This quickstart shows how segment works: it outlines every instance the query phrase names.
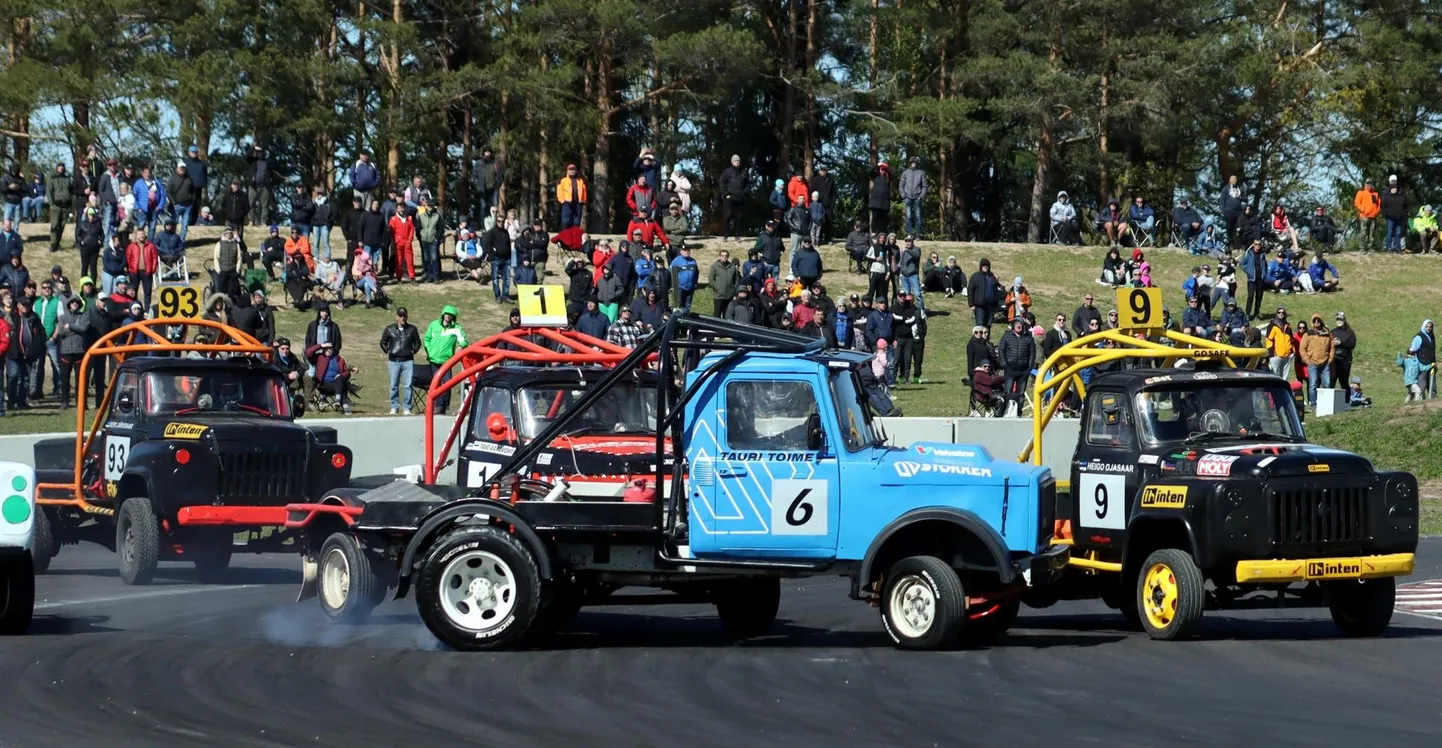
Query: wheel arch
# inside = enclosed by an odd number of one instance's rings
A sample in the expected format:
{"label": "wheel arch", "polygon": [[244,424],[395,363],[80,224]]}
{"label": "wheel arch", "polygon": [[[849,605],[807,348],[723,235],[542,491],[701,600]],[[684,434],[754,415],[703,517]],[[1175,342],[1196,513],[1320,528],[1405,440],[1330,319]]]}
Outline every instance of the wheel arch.
{"label": "wheel arch", "polygon": [[997,531],[977,515],[967,510],[951,508],[930,508],[911,511],[892,521],[874,539],[867,551],[854,584],[858,593],[878,581],[884,570],[897,560],[923,552],[949,560],[959,558],[964,567],[996,573],[1002,584],[1010,583],[1016,577],[1005,541]]}
{"label": "wheel arch", "polygon": [[406,593],[417,557],[427,548],[442,531],[460,519],[482,514],[509,527],[533,553],[542,580],[554,579],[552,557],[548,546],[524,518],[504,504],[488,499],[464,499],[439,507],[423,518],[417,530],[408,542],[400,568],[400,585],[396,597],[402,597]]}
{"label": "wheel arch", "polygon": [[1126,544],[1123,553],[1123,584],[1129,584],[1149,555],[1162,548],[1175,548],[1187,553],[1197,560],[1195,533],[1185,517],[1142,516],[1132,520],[1127,529]]}

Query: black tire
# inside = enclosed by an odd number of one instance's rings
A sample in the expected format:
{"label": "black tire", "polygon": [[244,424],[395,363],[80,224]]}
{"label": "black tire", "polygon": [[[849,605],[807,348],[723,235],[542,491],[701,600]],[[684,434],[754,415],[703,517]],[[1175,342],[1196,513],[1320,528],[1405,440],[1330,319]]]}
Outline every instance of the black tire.
{"label": "black tire", "polygon": [[[937,650],[953,648],[959,641],[965,628],[965,594],[963,586],[955,570],[942,560],[931,556],[913,556],[898,561],[888,570],[881,601],[881,615],[887,633],[899,648],[917,650]],[[914,617],[906,617],[909,608]]]}
{"label": "black tire", "polygon": [[1389,624],[1395,608],[1396,580],[1392,576],[1370,580],[1333,582],[1326,584],[1326,593],[1332,619],[1344,636],[1356,638],[1369,638],[1381,635]]}
{"label": "black tire", "polygon": [[0,559],[0,636],[22,635],[28,632],[33,618],[35,591],[35,573],[31,555],[24,553]]}
{"label": "black tire", "polygon": [[196,540],[186,544],[184,557],[189,559],[195,566],[199,580],[208,584],[216,584],[225,582],[233,551],[233,533],[222,529],[198,536]]}
{"label": "black tire", "polygon": [[144,497],[133,497],[125,500],[117,514],[116,525],[116,549],[120,577],[127,585],[146,585],[151,582],[157,567],[160,553],[159,525],[149,499]]}
{"label": "black tire", "polygon": [[1125,623],[1121,628],[1128,631],[1142,631],[1141,614],[1135,600],[1134,593],[1131,585],[1122,582],[1121,575],[1117,575],[1118,579],[1114,582],[1103,587],[1100,597],[1104,604],[1117,611],[1123,616]]}
{"label": "black tire", "polygon": [[1136,611],[1142,628],[1152,639],[1169,641],[1188,638],[1196,633],[1202,620],[1206,598],[1204,577],[1190,554],[1182,550],[1169,548],[1153,551],[1139,570],[1136,585]]}
{"label": "black tire", "polygon": [[33,536],[31,554],[35,574],[42,574],[47,571],[51,561],[58,553],[58,545],[55,538],[53,526],[48,514],[42,506],[37,505],[34,512],[33,527]]}
{"label": "black tire", "polygon": [[[432,633],[445,644],[460,651],[481,651],[510,649],[522,645],[533,631],[540,609],[542,586],[536,559],[530,549],[510,534],[492,527],[459,529],[440,538],[432,547],[416,576],[416,600],[420,616]],[[494,607],[475,606],[473,597],[458,601],[445,593],[472,587],[466,579],[484,571],[489,577],[510,582],[500,589],[489,583],[486,601]],[[473,622],[457,620],[457,616],[470,616],[474,611],[479,625],[466,625]],[[485,612],[491,612],[497,617],[487,618]]]}
{"label": "black tire", "polygon": [[1001,604],[996,610],[980,618],[968,618],[963,633],[963,642],[972,645],[989,645],[1002,639],[1014,624],[1019,615],[1021,600],[1015,599]]}
{"label": "black tire", "polygon": [[756,577],[729,581],[719,586],[715,592],[714,602],[723,628],[729,636],[743,639],[764,635],[772,629],[779,611],[780,597],[780,579],[775,577]]}
{"label": "black tire", "polygon": [[369,559],[354,537],[350,533],[337,532],[329,536],[320,549],[317,594],[323,612],[332,622],[354,624],[367,620],[386,588],[379,580],[372,567]]}

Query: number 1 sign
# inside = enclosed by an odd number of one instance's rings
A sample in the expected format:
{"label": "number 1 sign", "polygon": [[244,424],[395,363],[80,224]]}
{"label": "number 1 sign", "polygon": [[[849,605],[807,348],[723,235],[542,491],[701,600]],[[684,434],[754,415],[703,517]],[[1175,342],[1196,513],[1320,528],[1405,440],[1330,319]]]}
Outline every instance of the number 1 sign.
{"label": "number 1 sign", "polygon": [[520,314],[521,324],[527,326],[554,326],[563,327],[568,324],[564,290],[560,285],[519,285],[517,289],[517,297]]}

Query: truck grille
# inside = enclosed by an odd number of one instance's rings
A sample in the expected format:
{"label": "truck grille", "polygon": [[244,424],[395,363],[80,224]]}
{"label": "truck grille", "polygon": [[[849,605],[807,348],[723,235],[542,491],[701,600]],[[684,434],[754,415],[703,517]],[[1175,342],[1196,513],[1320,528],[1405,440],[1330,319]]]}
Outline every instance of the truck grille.
{"label": "truck grille", "polygon": [[230,452],[220,454],[221,473],[219,495],[222,500],[269,498],[303,498],[306,469],[306,453]]}
{"label": "truck grille", "polygon": [[1050,477],[1041,483],[1039,494],[1040,507],[1038,527],[1038,541],[1044,546],[1055,532],[1054,527],[1057,509],[1057,500],[1056,481]]}
{"label": "truck grille", "polygon": [[1368,536],[1367,499],[1369,491],[1368,487],[1330,487],[1322,488],[1272,490],[1273,514],[1273,544],[1281,546],[1365,540]]}

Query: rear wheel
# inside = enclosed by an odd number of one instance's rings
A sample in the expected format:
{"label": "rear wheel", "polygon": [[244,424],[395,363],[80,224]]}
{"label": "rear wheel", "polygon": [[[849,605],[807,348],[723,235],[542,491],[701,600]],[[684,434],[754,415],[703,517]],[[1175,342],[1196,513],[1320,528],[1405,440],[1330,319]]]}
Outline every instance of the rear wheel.
{"label": "rear wheel", "polygon": [[22,553],[0,559],[0,635],[23,635],[29,630],[33,616],[35,591],[34,567],[31,555]]}
{"label": "rear wheel", "polygon": [[535,557],[529,549],[513,536],[497,528],[487,527],[458,530],[442,537],[432,548],[417,575],[416,588],[417,607],[424,622],[437,638],[455,649],[467,651],[497,650],[517,647],[525,641],[537,619],[542,595],[540,575]]}
{"label": "rear wheel", "polygon": [[151,582],[158,564],[160,544],[159,539],[159,526],[149,499],[144,497],[132,497],[124,501],[117,515],[116,532],[116,549],[119,562],[119,575],[127,585],[145,585]]}
{"label": "rear wheel", "polygon": [[780,579],[775,577],[755,577],[736,580],[724,583],[716,590],[714,602],[723,627],[729,635],[739,638],[749,638],[764,635],[773,627],[779,611],[780,593]]}
{"label": "rear wheel", "polygon": [[31,552],[33,565],[35,574],[42,574],[47,571],[52,558],[58,553],[58,546],[54,533],[54,529],[48,514],[42,506],[36,506],[34,511],[32,548]]}
{"label": "rear wheel", "polygon": [[931,556],[913,556],[897,562],[888,571],[882,599],[882,619],[887,632],[899,648],[919,650],[939,650],[955,646],[961,637],[965,624],[965,594],[963,586],[955,570],[942,560]]}
{"label": "rear wheel", "polygon": [[1333,582],[1327,584],[1326,593],[1332,618],[1345,637],[1376,637],[1383,633],[1390,622],[1395,606],[1396,582],[1393,576],[1369,580]]}
{"label": "rear wheel", "polygon": [[1159,640],[1175,640],[1187,638],[1194,634],[1200,626],[1205,604],[1204,578],[1190,554],[1178,549],[1161,549],[1152,553],[1143,564],[1138,580],[1136,606],[1142,626],[1151,638]]}
{"label": "rear wheel", "polygon": [[339,623],[358,623],[368,618],[385,589],[373,570],[369,559],[352,534],[337,532],[328,537],[320,551],[317,595],[324,613],[331,621]]}

